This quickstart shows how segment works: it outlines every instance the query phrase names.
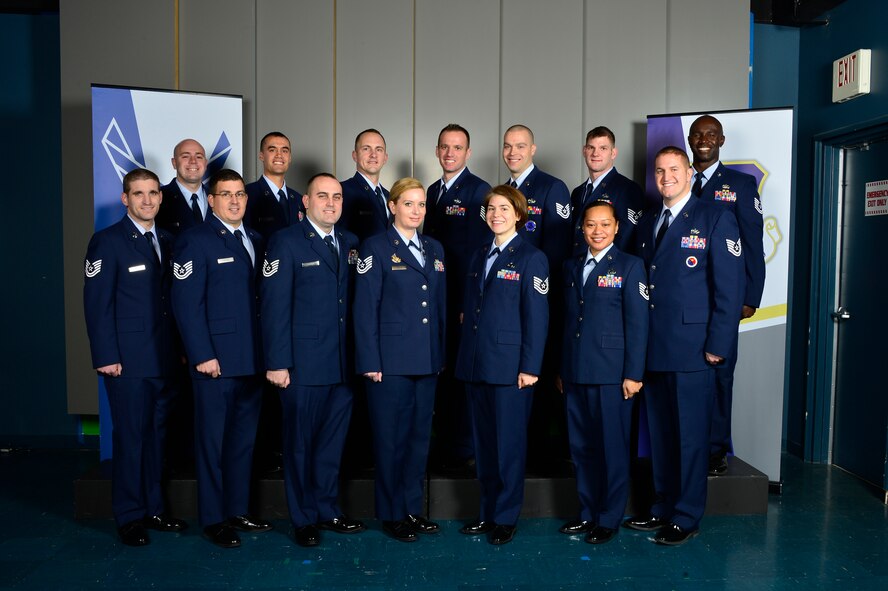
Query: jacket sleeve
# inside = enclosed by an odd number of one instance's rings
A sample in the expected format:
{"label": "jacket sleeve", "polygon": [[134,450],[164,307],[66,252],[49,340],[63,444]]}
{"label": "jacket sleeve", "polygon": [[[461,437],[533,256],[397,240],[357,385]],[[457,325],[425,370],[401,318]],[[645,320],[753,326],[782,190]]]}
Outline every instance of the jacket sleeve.
{"label": "jacket sleeve", "polygon": [[529,261],[525,269],[525,275],[521,277],[521,291],[520,310],[521,318],[516,320],[523,327],[522,334],[522,344],[519,365],[519,372],[539,376],[542,370],[543,359],[548,332],[549,314],[548,298],[549,288],[549,269],[546,257],[540,252],[535,252]]}
{"label": "jacket sleeve", "polygon": [[641,381],[644,374],[649,324],[649,303],[647,275],[641,260],[633,258],[622,291],[623,320],[625,340],[623,378]]}
{"label": "jacket sleeve", "polygon": [[644,198],[640,186],[630,180],[626,180],[624,192],[617,214],[619,225],[619,231],[615,240],[617,247],[624,252],[634,253],[635,241],[634,236],[644,204]]}
{"label": "jacket sleeve", "polygon": [[383,289],[383,261],[379,253],[366,240],[359,249],[359,261],[356,267],[355,292],[353,308],[356,357],[355,373],[362,375],[366,373],[383,371],[379,338],[379,314]]}
{"label": "jacket sleeve", "polygon": [[763,225],[762,204],[755,185],[754,177],[748,177],[738,194],[736,214],[744,252],[746,285],[743,304],[756,308],[760,306],[763,292],[766,272],[765,267],[763,239]]}
{"label": "jacket sleeve", "polygon": [[90,343],[93,367],[97,368],[121,362],[116,327],[116,297],[118,273],[115,250],[105,235],[95,234],[89,243],[84,263],[84,290],[83,295],[84,311]]}
{"label": "jacket sleeve", "polygon": [[207,256],[200,247],[199,240],[191,231],[181,233],[176,242],[173,257],[173,282],[171,290],[171,303],[189,363],[193,366],[217,357],[210,334],[207,316],[207,291],[208,281]]}
{"label": "jacket sleeve", "polygon": [[709,247],[708,279],[711,283],[712,299],[712,309],[704,351],[726,358],[730,356],[733,341],[736,337],[743,301],[745,278],[744,256],[745,244],[742,243],[736,219],[731,211],[723,209],[717,219],[712,233],[712,243]]}
{"label": "jacket sleeve", "polygon": [[[543,218],[543,234],[541,244],[542,249],[553,264],[559,264],[570,256],[573,247],[574,229],[571,218],[571,199],[569,191],[565,183],[557,178],[553,178],[546,201],[546,212]],[[560,272],[560,268],[553,269],[556,275]]]}
{"label": "jacket sleeve", "polygon": [[267,370],[291,369],[293,366],[292,331],[294,307],[293,302],[294,298],[293,289],[296,270],[292,249],[287,247],[286,240],[287,232],[278,232],[270,238],[262,265],[262,277],[260,281],[260,323],[262,336],[264,363]]}

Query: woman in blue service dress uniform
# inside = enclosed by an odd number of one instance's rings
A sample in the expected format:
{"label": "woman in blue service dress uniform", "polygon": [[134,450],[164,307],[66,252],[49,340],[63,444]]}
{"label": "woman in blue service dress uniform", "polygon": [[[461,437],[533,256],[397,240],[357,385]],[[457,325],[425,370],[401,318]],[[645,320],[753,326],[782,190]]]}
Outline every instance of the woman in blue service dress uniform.
{"label": "woman in blue service dress uniform", "polygon": [[387,203],[394,220],[387,231],[369,238],[361,246],[358,260],[355,300],[356,372],[368,378],[366,385],[376,464],[375,483],[375,510],[385,532],[398,541],[414,542],[418,535],[439,532],[439,526],[423,517],[423,484],[427,463],[437,378],[444,365],[445,301],[446,291],[444,255],[442,244],[417,232],[426,214],[426,196],[422,184],[414,178],[403,178],[392,186]]}
{"label": "woman in blue service dress uniform", "polygon": [[580,510],[579,518],[562,525],[560,532],[570,535],[585,534],[585,541],[592,544],[606,543],[616,536],[628,501],[630,462],[630,428],[633,399],[642,386],[649,322],[647,277],[642,259],[620,251],[613,242],[618,228],[614,206],[607,200],[595,200],[583,210],[581,229],[588,248],[581,254],[566,261],[564,267],[564,323],[560,376],[566,398],[570,450],[575,467]]}
{"label": "woman in blue service dress uniform", "polygon": [[478,478],[481,492],[479,518],[461,528],[460,532],[469,535],[489,534],[489,542],[496,545],[510,542],[514,536],[523,501],[528,421],[532,405],[533,387],[540,375],[548,327],[548,307],[549,273],[546,255],[517,235],[518,226],[529,224],[527,198],[519,191],[504,184],[491,189],[485,199],[486,220],[494,235],[492,243],[481,245],[475,252],[469,264],[462,314],[462,331],[455,372],[457,378],[465,382],[470,408]]}

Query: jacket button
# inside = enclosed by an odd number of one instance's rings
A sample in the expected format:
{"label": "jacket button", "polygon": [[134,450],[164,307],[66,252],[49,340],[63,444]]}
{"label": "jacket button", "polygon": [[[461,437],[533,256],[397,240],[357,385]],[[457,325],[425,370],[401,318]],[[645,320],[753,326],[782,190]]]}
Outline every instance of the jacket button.
{"label": "jacket button", "polygon": [[423,324],[428,324],[428,318],[423,318],[422,321]]}
{"label": "jacket button", "polygon": [[580,338],[580,333],[576,333],[575,337],[578,338]]}
{"label": "jacket button", "polygon": [[651,269],[652,271],[656,270],[656,265],[651,265]]}
{"label": "jacket button", "polygon": [[421,306],[425,308],[428,305],[426,301],[422,301],[424,302],[421,302]]}
{"label": "jacket button", "polygon": [[477,331],[477,325],[473,325],[473,330]]}
{"label": "jacket button", "polygon": [[654,304],[650,304],[650,309],[654,309],[655,308]]}
{"label": "jacket button", "polygon": [[422,285],[421,289],[425,291],[429,288],[426,287],[428,286],[424,284],[425,285]]}
{"label": "jacket button", "polygon": [[654,284],[650,284],[649,289],[653,290],[655,287],[655,285]]}
{"label": "jacket button", "polygon": [[584,303],[583,299],[582,301],[581,299],[579,302],[580,305],[583,305]]}
{"label": "jacket button", "polygon": [[579,317],[578,320],[580,322],[582,322],[583,318],[581,317]]}

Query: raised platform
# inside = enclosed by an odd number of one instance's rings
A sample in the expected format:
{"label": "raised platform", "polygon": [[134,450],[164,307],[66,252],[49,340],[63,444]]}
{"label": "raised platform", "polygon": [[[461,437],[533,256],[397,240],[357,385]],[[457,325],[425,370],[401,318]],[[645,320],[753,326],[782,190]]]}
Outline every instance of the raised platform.
{"label": "raised platform", "polygon": [[[731,457],[727,474],[717,477],[709,477],[706,514],[763,514],[767,512],[769,483],[766,475],[736,457]],[[544,517],[573,518],[577,510],[575,483],[569,462],[559,462],[545,470],[529,471],[525,483],[525,499],[522,512],[524,518]],[[455,473],[430,472],[426,486],[426,499],[429,517],[433,519],[471,519],[477,515],[479,494],[477,482],[472,474],[463,471]],[[111,518],[110,462],[106,462],[74,481],[75,518]],[[340,483],[341,508],[352,517],[370,518],[374,516],[374,497],[372,471],[352,474]],[[278,473],[255,480],[253,496],[254,512],[266,519],[288,519],[288,514],[282,476]],[[169,512],[177,517],[194,518],[197,514],[197,486],[193,475],[183,474],[169,479],[166,489]],[[634,467],[631,493],[627,514],[642,512],[650,505],[652,495],[650,463],[640,459]]]}

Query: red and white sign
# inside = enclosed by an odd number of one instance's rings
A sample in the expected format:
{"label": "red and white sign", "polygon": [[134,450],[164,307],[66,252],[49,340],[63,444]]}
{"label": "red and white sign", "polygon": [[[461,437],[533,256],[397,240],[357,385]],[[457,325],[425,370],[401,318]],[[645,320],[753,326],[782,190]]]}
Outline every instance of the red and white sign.
{"label": "red and white sign", "polygon": [[865,198],[865,216],[888,215],[888,180],[871,182],[866,183]]}
{"label": "red and white sign", "polygon": [[870,93],[871,49],[860,49],[833,62],[832,77],[832,102],[839,103]]}

